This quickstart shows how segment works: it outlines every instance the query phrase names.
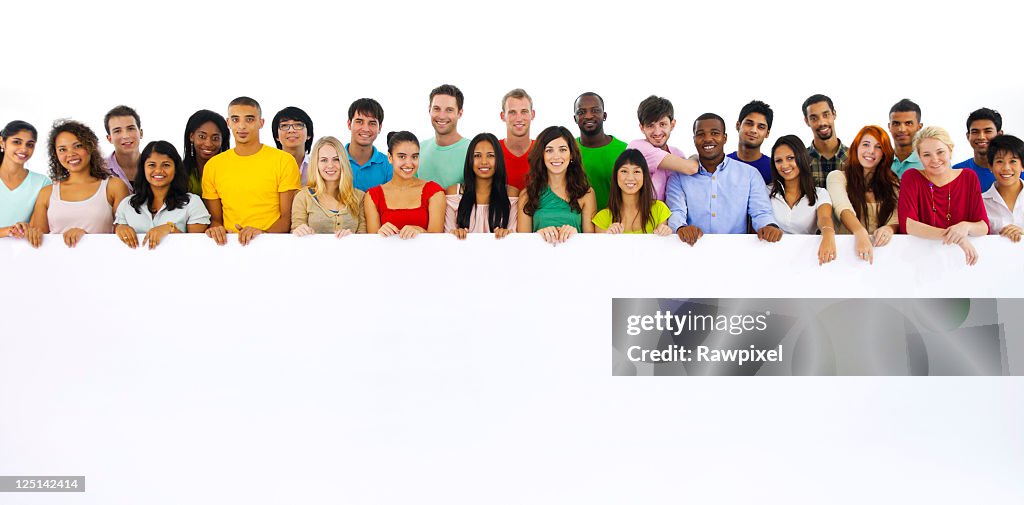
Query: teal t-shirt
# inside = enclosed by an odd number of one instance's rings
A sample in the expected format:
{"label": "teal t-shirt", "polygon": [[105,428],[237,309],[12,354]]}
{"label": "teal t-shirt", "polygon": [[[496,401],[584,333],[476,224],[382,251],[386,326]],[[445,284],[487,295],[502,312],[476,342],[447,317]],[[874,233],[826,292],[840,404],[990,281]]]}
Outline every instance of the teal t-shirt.
{"label": "teal t-shirt", "polygon": [[51,180],[47,176],[28,170],[28,175],[19,186],[12,190],[0,181],[0,227],[10,226],[19,222],[29,222],[40,190],[44,187],[51,184]]}
{"label": "teal t-shirt", "polygon": [[464,168],[466,156],[470,142],[468,138],[463,138],[454,144],[442,147],[437,145],[434,138],[429,138],[420,144],[420,158],[417,176],[421,179],[433,181],[437,183],[443,188],[464,182]]}
{"label": "teal t-shirt", "polygon": [[594,189],[598,210],[605,209],[608,205],[610,186],[612,184],[614,163],[619,156],[627,147],[626,143],[613,137],[609,144],[598,148],[589,148],[582,145],[578,136],[576,140],[581,152],[583,168],[588,178],[590,185]]}

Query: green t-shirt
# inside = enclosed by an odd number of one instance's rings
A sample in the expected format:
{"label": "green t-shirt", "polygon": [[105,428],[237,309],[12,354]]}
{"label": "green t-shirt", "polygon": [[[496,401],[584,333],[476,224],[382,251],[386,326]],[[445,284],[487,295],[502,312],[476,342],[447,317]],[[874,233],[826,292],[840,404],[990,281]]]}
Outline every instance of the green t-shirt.
{"label": "green t-shirt", "polygon": [[420,159],[417,177],[424,180],[434,181],[444,188],[464,182],[464,168],[466,156],[470,142],[468,138],[463,138],[454,144],[442,147],[437,145],[434,138],[429,138],[420,143]]}
{"label": "green t-shirt", "polygon": [[576,140],[581,152],[583,168],[594,191],[598,210],[607,208],[611,182],[613,177],[612,173],[615,161],[627,147],[626,143],[612,136],[611,143],[599,148],[589,148],[582,145],[578,136]]}
{"label": "green t-shirt", "polygon": [[[663,201],[655,200],[652,207],[652,218],[653,222],[648,222],[645,227],[645,233],[652,233],[655,227],[664,222],[670,217],[671,211]],[[606,229],[610,227],[612,223],[612,217],[610,209],[602,209],[593,217],[592,221],[594,225],[602,229]],[[625,232],[636,234],[642,233],[638,230]]]}

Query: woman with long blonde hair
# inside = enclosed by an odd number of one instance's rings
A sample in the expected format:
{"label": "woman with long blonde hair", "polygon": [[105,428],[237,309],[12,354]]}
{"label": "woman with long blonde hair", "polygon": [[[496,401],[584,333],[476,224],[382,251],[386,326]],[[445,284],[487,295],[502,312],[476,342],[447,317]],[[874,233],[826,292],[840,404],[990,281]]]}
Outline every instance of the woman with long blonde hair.
{"label": "woman with long blonde hair", "polygon": [[342,143],[334,137],[328,136],[320,138],[312,147],[307,186],[298,191],[293,202],[291,217],[291,232],[298,236],[333,233],[339,238],[355,233],[366,233],[366,223],[363,208],[365,193],[353,187],[353,177],[347,153]]}

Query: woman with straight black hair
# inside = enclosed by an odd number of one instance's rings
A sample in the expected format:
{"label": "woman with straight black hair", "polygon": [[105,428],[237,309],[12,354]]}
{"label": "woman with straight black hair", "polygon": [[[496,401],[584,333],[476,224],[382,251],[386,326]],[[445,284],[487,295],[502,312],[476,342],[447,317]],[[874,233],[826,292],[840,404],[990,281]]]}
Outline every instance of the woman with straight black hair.
{"label": "woman with straight black hair", "polygon": [[34,153],[37,140],[37,131],[34,126],[24,121],[16,120],[7,124],[0,133],[0,179],[4,183],[0,187],[0,237],[11,236],[17,238],[23,237],[35,205],[38,194],[42,188],[52,183],[45,175],[27,170],[25,166]]}
{"label": "woman with straight black hair", "polygon": [[165,141],[149,142],[140,155],[140,165],[134,182],[135,194],[121,201],[115,213],[115,233],[130,249],[138,246],[137,233],[145,233],[142,244],[154,249],[166,235],[173,233],[204,233],[210,223],[210,215],[199,196],[188,192],[188,178],[181,158],[173,145]]}
{"label": "woman with straight black hair", "polygon": [[520,194],[519,209],[517,228],[519,232],[540,234],[544,241],[553,245],[564,242],[577,232],[594,233],[594,226],[592,220],[596,210],[596,197],[582,168],[581,156],[577,143],[567,128],[559,126],[551,126],[542,131],[530,149],[526,191]]}
{"label": "woman with straight black hair", "polygon": [[822,236],[818,252],[819,265],[832,261],[836,258],[835,229],[833,224],[831,199],[826,189],[815,186],[810,165],[810,158],[800,138],[794,135],[787,135],[778,139],[772,149],[770,158],[771,182],[768,186],[769,194],[776,222],[782,231],[789,234],[814,234],[820,231]]}
{"label": "woman with straight black hair", "polygon": [[672,212],[664,202],[656,199],[652,181],[646,159],[640,151],[635,149],[625,149],[614,162],[609,194],[608,208],[599,211],[592,220],[597,232],[615,234],[624,233],[629,234],[654,233],[660,236],[668,236],[673,233],[666,223]]}
{"label": "woman with straight black hair", "polygon": [[226,121],[220,114],[206,109],[195,112],[188,120],[184,134],[184,149],[183,170],[188,179],[188,192],[202,196],[202,173],[206,163],[214,156],[230,149],[230,136]]}
{"label": "woman with straight black hair", "polygon": [[503,238],[513,231],[516,225],[519,189],[507,185],[507,176],[502,149],[496,136],[489,133],[481,133],[473,138],[468,147],[464,167],[464,184],[457,184],[447,188],[446,203],[445,232],[453,233],[460,239],[465,239],[467,233],[495,233],[496,238]]}

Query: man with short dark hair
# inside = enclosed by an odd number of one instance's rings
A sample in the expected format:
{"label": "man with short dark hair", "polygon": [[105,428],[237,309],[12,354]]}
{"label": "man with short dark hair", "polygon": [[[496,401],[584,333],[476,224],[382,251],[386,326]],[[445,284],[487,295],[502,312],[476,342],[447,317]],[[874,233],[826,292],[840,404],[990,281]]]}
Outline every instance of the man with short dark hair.
{"label": "man with short dark hair", "polygon": [[904,98],[892,106],[889,113],[889,131],[893,140],[895,155],[892,164],[892,171],[900,178],[909,168],[922,169],[923,166],[916,152],[913,148],[913,138],[922,127],[921,118],[921,108],[911,100]]}
{"label": "man with short dark hair", "polygon": [[203,199],[211,216],[211,224],[205,233],[219,245],[226,244],[226,232],[238,232],[240,244],[246,245],[261,233],[289,233],[291,224],[290,217],[293,198],[300,185],[299,171],[294,157],[280,150],[260,143],[259,133],[264,123],[259,103],[251,98],[243,96],[231,101],[228,108],[227,124],[235,140],[235,147],[216,155],[207,162],[202,175]]}
{"label": "man with short dark hair", "polygon": [[140,143],[143,136],[140,117],[134,109],[125,105],[119,105],[108,111],[104,117],[104,127],[107,134],[106,138],[114,147],[114,151],[106,160],[107,168],[110,173],[125,182],[130,190],[134,191],[133,184],[137,173],[140,154]]}
{"label": "man with short dark hair", "polygon": [[821,94],[815,94],[803,101],[802,108],[805,124],[812,130],[813,136],[812,143],[807,147],[811,160],[811,169],[816,187],[825,187],[826,175],[834,170],[840,169],[846,162],[848,157],[848,149],[838,138],[834,130],[836,111],[830,98]]}
{"label": "man with short dark hair", "polygon": [[673,105],[668,99],[652,95],[640,102],[637,113],[640,128],[645,137],[629,143],[628,148],[639,150],[644,156],[650,172],[656,199],[664,200],[666,183],[671,173],[695,174],[700,166],[696,161],[687,159],[683,151],[668,145],[669,138],[676,124]]}
{"label": "man with short dark hair", "polygon": [[595,193],[598,211],[607,207],[611,184],[615,177],[613,173],[614,164],[619,155],[626,149],[626,143],[604,132],[603,126],[607,116],[605,111],[603,98],[594,92],[586,92],[578,96],[574,104],[574,119],[580,131],[580,135],[576,140],[580,149],[583,168]]}
{"label": "man with short dark hair", "polygon": [[989,189],[995,181],[995,177],[991,172],[987,157],[989,142],[995,137],[1002,134],[1002,118],[1000,113],[992,109],[982,107],[972,112],[968,117],[966,122],[967,130],[966,137],[973,151],[973,157],[956,164],[951,168],[968,168],[975,172],[978,177],[980,188],[983,193]]}
{"label": "man with short dark hair", "polygon": [[739,135],[738,144],[738,150],[727,156],[733,159],[746,163],[756,168],[766,184],[771,183],[771,164],[769,156],[763,154],[760,150],[763,143],[769,135],[773,120],[773,112],[769,105],[759,100],[753,100],[742,107],[736,125],[736,129]]}
{"label": "man with short dark hair", "polygon": [[502,99],[502,110],[499,117],[506,123],[507,133],[506,138],[500,140],[505,163],[508,185],[521,189],[525,188],[526,176],[529,171],[528,153],[534,141],[530,138],[530,127],[535,115],[531,96],[520,87],[507,92]]}
{"label": "man with short dark hair", "polygon": [[715,234],[746,234],[748,217],[759,238],[769,242],[777,242],[783,233],[774,221],[774,216],[767,189],[758,171],[752,166],[725,156],[724,151],[727,136],[724,119],[713,113],[704,113],[696,119],[693,126],[693,138],[699,162],[699,169],[693,176],[674,172],[667,183],[665,201],[673,213],[668,220],[669,227],[675,230],[680,239],[692,246],[705,232]]}
{"label": "man with short dark hair", "polygon": [[424,139],[420,144],[419,166],[417,175],[420,179],[433,181],[446,188],[463,182],[465,160],[470,140],[461,136],[457,129],[457,124],[463,113],[464,95],[455,85],[444,84],[432,90],[429,96],[429,113],[434,134],[432,138]]}
{"label": "man with short dark hair", "polygon": [[272,132],[276,146],[294,157],[299,167],[301,184],[306,186],[308,179],[309,153],[313,142],[314,134],[313,123],[309,115],[299,107],[289,106],[278,112],[272,120]]}
{"label": "man with short dark hair", "polygon": [[382,106],[375,100],[371,98],[361,98],[354,101],[349,107],[347,125],[351,133],[350,142],[346,147],[353,175],[353,187],[365,192],[373,187],[381,185],[391,180],[393,173],[393,168],[386,155],[376,149],[373,145],[381,130],[384,112]]}

